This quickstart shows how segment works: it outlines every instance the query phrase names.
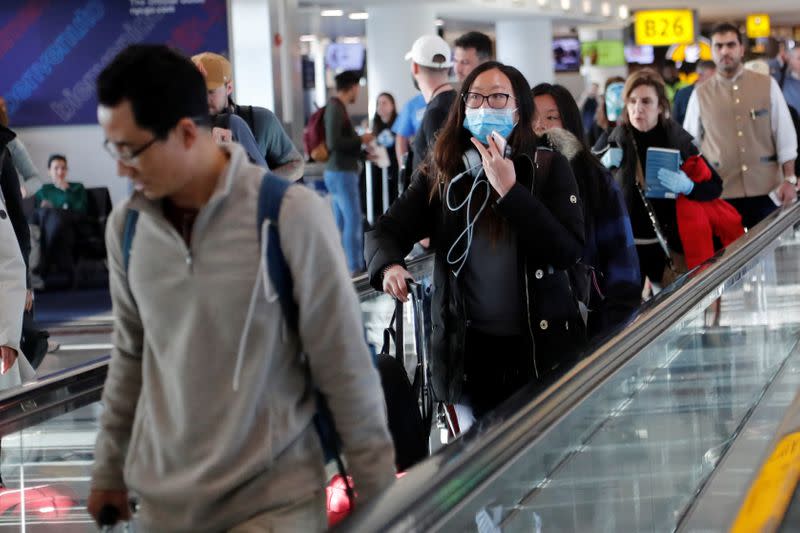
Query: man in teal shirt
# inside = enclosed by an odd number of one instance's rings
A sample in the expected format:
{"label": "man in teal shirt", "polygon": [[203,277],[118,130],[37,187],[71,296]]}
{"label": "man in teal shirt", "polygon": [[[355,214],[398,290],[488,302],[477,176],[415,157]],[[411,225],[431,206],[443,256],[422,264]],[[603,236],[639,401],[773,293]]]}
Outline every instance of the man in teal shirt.
{"label": "man in teal shirt", "polygon": [[88,204],[88,194],[83,185],[75,182],[71,183],[67,180],[68,167],[66,157],[55,153],[48,160],[48,170],[52,183],[44,185],[35,195],[35,211],[30,222],[40,227],[41,233],[40,247],[41,251],[41,260],[34,272],[43,278],[54,272],[66,273],[70,278],[74,275],[75,249],[80,225],[85,222]]}
{"label": "man in teal shirt", "polygon": [[88,200],[87,193],[83,185],[76,182],[71,183],[67,181],[67,173],[68,169],[66,157],[59,154],[53,154],[48,161],[48,171],[53,183],[43,185],[41,189],[35,194],[35,207],[63,209],[84,214],[86,213]]}

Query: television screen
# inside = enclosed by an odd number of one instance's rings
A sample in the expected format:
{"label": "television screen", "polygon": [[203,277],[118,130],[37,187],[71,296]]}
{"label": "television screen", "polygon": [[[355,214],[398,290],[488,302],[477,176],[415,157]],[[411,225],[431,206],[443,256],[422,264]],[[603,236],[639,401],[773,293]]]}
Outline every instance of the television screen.
{"label": "television screen", "polygon": [[553,47],[554,67],[556,72],[579,71],[581,62],[580,42],[576,37],[561,37],[553,39]]}
{"label": "television screen", "polygon": [[623,42],[615,40],[601,40],[583,43],[581,52],[583,56],[589,56],[589,63],[593,65],[603,67],[624,66],[626,63],[623,47]]}
{"label": "television screen", "polygon": [[646,46],[626,45],[624,48],[624,52],[625,58],[628,63],[634,63],[646,65],[653,64],[655,59],[653,46],[645,45]]}
{"label": "television screen", "polygon": [[325,58],[326,66],[335,71],[341,71],[354,70],[359,71],[363,69],[365,48],[363,44],[357,43],[331,43],[326,50]]}

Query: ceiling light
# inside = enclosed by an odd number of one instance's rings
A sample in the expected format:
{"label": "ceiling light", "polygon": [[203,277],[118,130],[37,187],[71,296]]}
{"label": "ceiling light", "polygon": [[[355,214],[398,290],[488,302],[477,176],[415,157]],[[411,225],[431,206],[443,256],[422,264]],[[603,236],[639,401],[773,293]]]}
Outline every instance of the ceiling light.
{"label": "ceiling light", "polygon": [[367,20],[369,16],[367,12],[356,12],[348,14],[348,18],[351,20]]}
{"label": "ceiling light", "polygon": [[591,13],[592,9],[592,1],[590,0],[583,0],[582,6],[584,14],[585,13]]}
{"label": "ceiling light", "polygon": [[560,0],[560,3],[561,7],[564,11],[568,11],[570,9],[571,5],[571,0]]}
{"label": "ceiling light", "polygon": [[344,14],[342,10],[336,9],[330,9],[328,10],[322,10],[320,14],[321,14],[322,17],[340,17]]}
{"label": "ceiling light", "polygon": [[301,35],[299,39],[302,42],[312,42],[316,40],[316,36],[314,35]]}
{"label": "ceiling light", "polygon": [[339,39],[339,43],[340,42],[344,44],[360,44],[362,40],[358,37],[344,37]]}
{"label": "ceiling light", "polygon": [[611,15],[611,7],[610,3],[606,1],[601,4],[601,12],[603,16],[607,17]]}
{"label": "ceiling light", "polygon": [[438,27],[444,26],[444,22],[442,19],[438,19],[435,21],[435,25]]}
{"label": "ceiling light", "polygon": [[619,18],[623,20],[626,20],[629,16],[630,14],[628,6],[624,5],[620,5],[618,9]]}

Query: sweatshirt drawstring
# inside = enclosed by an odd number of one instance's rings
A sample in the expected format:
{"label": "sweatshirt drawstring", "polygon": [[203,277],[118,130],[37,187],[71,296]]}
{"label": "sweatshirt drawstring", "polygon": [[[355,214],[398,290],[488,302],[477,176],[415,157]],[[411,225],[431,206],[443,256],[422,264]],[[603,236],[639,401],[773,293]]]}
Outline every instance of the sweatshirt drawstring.
{"label": "sweatshirt drawstring", "polygon": [[268,274],[266,266],[265,255],[264,251],[267,249],[268,231],[268,226],[270,222],[266,221],[261,229],[261,248],[258,272],[248,307],[248,311],[243,329],[240,338],[233,378],[233,390],[238,391],[245,354],[245,348],[249,332],[255,312],[255,309],[262,284],[267,302],[273,301],[278,298],[277,291],[273,290],[271,294],[267,294],[268,287],[272,287],[267,278]]}

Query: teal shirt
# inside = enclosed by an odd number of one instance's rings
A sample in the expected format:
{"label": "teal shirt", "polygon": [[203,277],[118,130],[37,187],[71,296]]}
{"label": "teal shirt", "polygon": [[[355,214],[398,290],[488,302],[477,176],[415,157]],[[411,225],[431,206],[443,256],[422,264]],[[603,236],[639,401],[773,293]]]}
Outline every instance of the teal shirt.
{"label": "teal shirt", "polygon": [[87,210],[88,198],[86,190],[82,184],[78,183],[69,183],[68,187],[66,191],[60,189],[53,184],[49,183],[44,185],[35,193],[35,207],[40,207],[42,201],[46,200],[50,202],[54,208],[65,209],[80,213],[86,213]]}

